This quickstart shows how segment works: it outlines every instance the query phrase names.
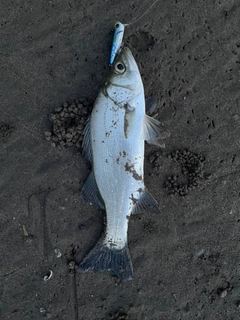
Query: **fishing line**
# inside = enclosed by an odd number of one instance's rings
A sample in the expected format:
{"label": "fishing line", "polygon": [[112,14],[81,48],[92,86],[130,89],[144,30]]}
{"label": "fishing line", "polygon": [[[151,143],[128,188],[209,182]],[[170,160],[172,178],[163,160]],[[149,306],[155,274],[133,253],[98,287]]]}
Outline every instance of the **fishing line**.
{"label": "fishing line", "polygon": [[115,60],[116,62],[116,58],[119,54],[123,45],[122,42],[125,29],[126,26],[130,26],[134,24],[139,21],[142,17],[146,15],[159,0],[155,0],[147,10],[135,20],[131,22],[128,24],[122,24],[121,22],[117,21],[115,24],[114,34],[113,35],[112,46],[110,54],[110,58],[109,62],[111,67],[113,64]]}
{"label": "fishing line", "polygon": [[152,8],[159,0],[155,0],[151,5],[142,15],[132,22],[128,24],[124,24],[125,28],[127,26],[131,26],[131,25],[136,23],[138,21],[149,12]]}

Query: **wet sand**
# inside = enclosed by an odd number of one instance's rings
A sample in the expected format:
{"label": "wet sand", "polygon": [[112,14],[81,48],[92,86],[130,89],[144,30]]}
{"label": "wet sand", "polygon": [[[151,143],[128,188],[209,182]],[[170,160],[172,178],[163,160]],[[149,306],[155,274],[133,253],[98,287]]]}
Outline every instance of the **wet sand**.
{"label": "wet sand", "polygon": [[[159,202],[160,214],[149,212],[131,217],[129,227],[129,246],[134,269],[134,281],[120,283],[107,272],[96,274],[75,274],[72,261],[80,261],[99,239],[104,229],[104,213],[80,199],[80,189],[90,170],[89,165],[82,156],[81,149],[73,146],[59,148],[45,138],[44,132],[53,130],[50,116],[67,101],[71,104],[84,96],[89,103],[86,109],[88,113],[109,71],[108,62],[114,20],[128,23],[136,19],[151,5],[152,1],[134,2],[101,1],[95,2],[36,2],[23,3],[6,1],[0,5],[1,36],[0,61],[1,65],[0,170],[0,226],[1,230],[0,297],[0,319],[18,320],[59,319],[65,320],[116,319],[141,320],[149,319],[172,320],[188,319],[221,320],[238,319],[240,311],[239,242],[240,112],[239,108],[240,20],[240,4],[236,1],[159,1],[152,10],[135,24],[126,28],[125,40],[135,57],[142,75],[146,97],[157,96],[159,100],[157,119],[163,122],[172,134],[165,142],[166,149],[146,145],[145,162],[145,184]],[[193,187],[181,194],[179,187],[188,183],[189,176],[179,158],[174,159],[177,150],[201,157],[203,165]],[[49,275],[51,269],[53,276],[45,282]]]}

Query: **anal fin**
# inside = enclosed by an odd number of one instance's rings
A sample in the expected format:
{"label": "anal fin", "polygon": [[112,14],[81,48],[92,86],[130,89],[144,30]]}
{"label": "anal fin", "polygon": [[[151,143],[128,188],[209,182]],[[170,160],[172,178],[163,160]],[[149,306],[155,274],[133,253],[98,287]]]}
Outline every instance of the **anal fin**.
{"label": "anal fin", "polygon": [[158,205],[158,203],[155,199],[150,193],[146,187],[145,187],[141,194],[140,198],[137,201],[132,211],[132,214],[136,214],[141,213],[150,209],[154,210],[156,212],[160,212]]}

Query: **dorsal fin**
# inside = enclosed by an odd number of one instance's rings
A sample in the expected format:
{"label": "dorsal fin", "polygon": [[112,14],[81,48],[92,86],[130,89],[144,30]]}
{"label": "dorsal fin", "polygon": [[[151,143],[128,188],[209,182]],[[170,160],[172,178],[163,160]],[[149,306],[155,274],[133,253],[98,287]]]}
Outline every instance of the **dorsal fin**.
{"label": "dorsal fin", "polygon": [[91,172],[88,177],[83,186],[81,192],[82,198],[86,201],[101,208],[101,209],[105,209],[105,205],[100,193],[96,182],[95,177],[93,172]]}
{"label": "dorsal fin", "polygon": [[83,133],[84,137],[82,145],[83,150],[83,154],[86,158],[88,160],[92,163],[92,151],[91,140],[91,136],[90,121],[91,117],[89,117],[86,122],[85,127]]}

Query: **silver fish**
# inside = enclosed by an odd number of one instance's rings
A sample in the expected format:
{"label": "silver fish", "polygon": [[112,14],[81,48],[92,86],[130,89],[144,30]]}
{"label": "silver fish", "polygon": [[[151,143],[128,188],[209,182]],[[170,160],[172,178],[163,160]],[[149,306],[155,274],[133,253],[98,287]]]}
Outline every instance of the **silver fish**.
{"label": "silver fish", "polygon": [[131,280],[133,276],[132,264],[127,244],[127,237],[128,223],[130,215],[142,212],[150,207],[158,209],[158,203],[150,194],[144,184],[144,140],[151,144],[162,145],[158,138],[168,137],[170,132],[162,130],[159,122],[145,114],[145,101],[143,84],[138,67],[129,48],[124,47],[119,55],[105,84],[101,90],[95,102],[91,116],[86,126],[84,133],[83,150],[92,165],[92,170],[82,189],[82,195],[88,201],[106,210],[107,222],[105,235],[90,252],[78,268],[79,273],[89,271],[95,272],[109,270],[121,280]]}

